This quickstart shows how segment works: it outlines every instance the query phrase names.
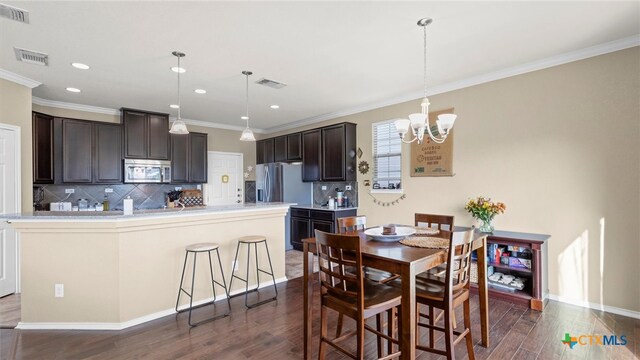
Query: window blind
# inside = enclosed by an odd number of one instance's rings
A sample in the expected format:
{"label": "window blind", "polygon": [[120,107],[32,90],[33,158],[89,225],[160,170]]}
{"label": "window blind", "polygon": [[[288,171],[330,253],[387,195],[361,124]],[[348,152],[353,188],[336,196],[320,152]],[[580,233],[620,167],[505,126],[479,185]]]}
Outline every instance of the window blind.
{"label": "window blind", "polygon": [[373,124],[374,175],[373,178],[374,184],[378,183],[381,189],[386,189],[391,188],[396,189],[400,188],[401,174],[401,141],[393,122],[381,122]]}

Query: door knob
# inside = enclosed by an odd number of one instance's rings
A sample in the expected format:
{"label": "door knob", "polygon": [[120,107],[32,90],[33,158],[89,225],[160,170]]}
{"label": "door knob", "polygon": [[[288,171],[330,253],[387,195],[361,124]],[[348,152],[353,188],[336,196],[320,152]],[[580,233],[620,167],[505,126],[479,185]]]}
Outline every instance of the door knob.
{"label": "door knob", "polygon": [[238,200],[235,202],[240,203],[241,203],[241,200]]}
{"label": "door knob", "polygon": [[238,193],[237,197],[241,197],[243,195],[239,194]]}

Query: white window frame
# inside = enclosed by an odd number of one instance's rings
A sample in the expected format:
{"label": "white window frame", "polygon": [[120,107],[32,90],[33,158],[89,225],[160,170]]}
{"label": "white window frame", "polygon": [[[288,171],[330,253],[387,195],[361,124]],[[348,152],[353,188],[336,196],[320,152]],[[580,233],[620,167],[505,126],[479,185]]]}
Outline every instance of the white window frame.
{"label": "white window frame", "polygon": [[[384,121],[376,122],[372,124],[372,130],[371,134],[372,144],[372,169],[373,167],[371,184],[370,193],[404,193],[404,188],[402,163],[402,142],[400,142],[400,176],[401,189],[373,189],[373,184],[375,183],[376,171],[376,159],[375,150],[376,146],[375,139],[375,130],[376,126],[394,122],[394,120],[386,120]],[[398,134],[398,140],[400,141],[400,138]]]}

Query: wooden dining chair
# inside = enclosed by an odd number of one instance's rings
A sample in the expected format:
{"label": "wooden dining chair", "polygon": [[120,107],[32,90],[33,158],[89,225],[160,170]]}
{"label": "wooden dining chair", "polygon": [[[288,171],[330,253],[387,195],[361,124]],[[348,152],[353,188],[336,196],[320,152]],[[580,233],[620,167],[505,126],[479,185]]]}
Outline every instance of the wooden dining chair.
{"label": "wooden dining chair", "polygon": [[[399,307],[401,298],[401,290],[394,287],[365,279],[362,264],[362,256],[359,236],[332,234],[315,230],[316,246],[320,273],[321,297],[321,323],[320,344],[318,358],[323,360],[325,356],[325,345],[328,344],[340,352],[354,359],[364,359],[364,336],[365,330],[372,332],[379,338],[384,338],[391,343],[399,344],[399,341],[388,334],[393,334],[397,332],[392,327],[386,335],[378,325],[376,329],[369,327],[365,322],[368,318]],[[330,340],[327,335],[327,320],[328,308],[352,318],[356,321],[356,329]],[[355,335],[357,340],[356,354],[352,354],[339,344],[344,340]],[[381,358],[381,350],[379,346],[378,351],[378,358],[387,359],[399,356],[399,351]],[[391,318],[388,323],[390,327],[394,326],[394,322]],[[353,271],[345,271],[346,267]]]}
{"label": "wooden dining chair", "polygon": [[342,234],[345,233],[357,231],[361,231],[366,229],[366,216],[362,215],[360,216],[354,216],[338,218],[336,220],[336,233]]}
{"label": "wooden dining chair", "polygon": [[[416,277],[416,303],[428,306],[428,314],[419,312],[417,326],[429,329],[429,346],[417,344],[417,349],[443,355],[450,359],[455,359],[455,345],[465,337],[469,360],[475,359],[470,325],[469,282],[471,263],[471,244],[473,240],[473,230],[461,232],[452,232],[447,259],[446,271],[444,281],[440,276]],[[464,322],[464,328],[460,331],[454,330],[455,324],[454,311],[458,306],[463,306]],[[445,336],[445,350],[436,349],[434,345],[434,331],[443,331]],[[434,309],[443,310],[444,318],[444,327],[435,326]],[[427,323],[420,321],[426,319]]]}
{"label": "wooden dining chair", "polygon": [[454,216],[450,215],[429,214],[419,213],[414,214],[415,223],[414,223],[416,227],[421,226],[433,228],[437,228],[439,230],[453,231],[454,221]]}

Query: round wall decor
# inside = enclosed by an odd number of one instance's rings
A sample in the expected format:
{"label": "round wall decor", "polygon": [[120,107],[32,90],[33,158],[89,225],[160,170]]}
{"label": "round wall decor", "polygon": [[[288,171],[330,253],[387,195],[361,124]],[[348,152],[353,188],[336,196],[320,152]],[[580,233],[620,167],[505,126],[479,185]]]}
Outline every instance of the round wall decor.
{"label": "round wall decor", "polygon": [[369,164],[365,161],[361,161],[358,166],[359,172],[364,175],[368,173],[369,169]]}

